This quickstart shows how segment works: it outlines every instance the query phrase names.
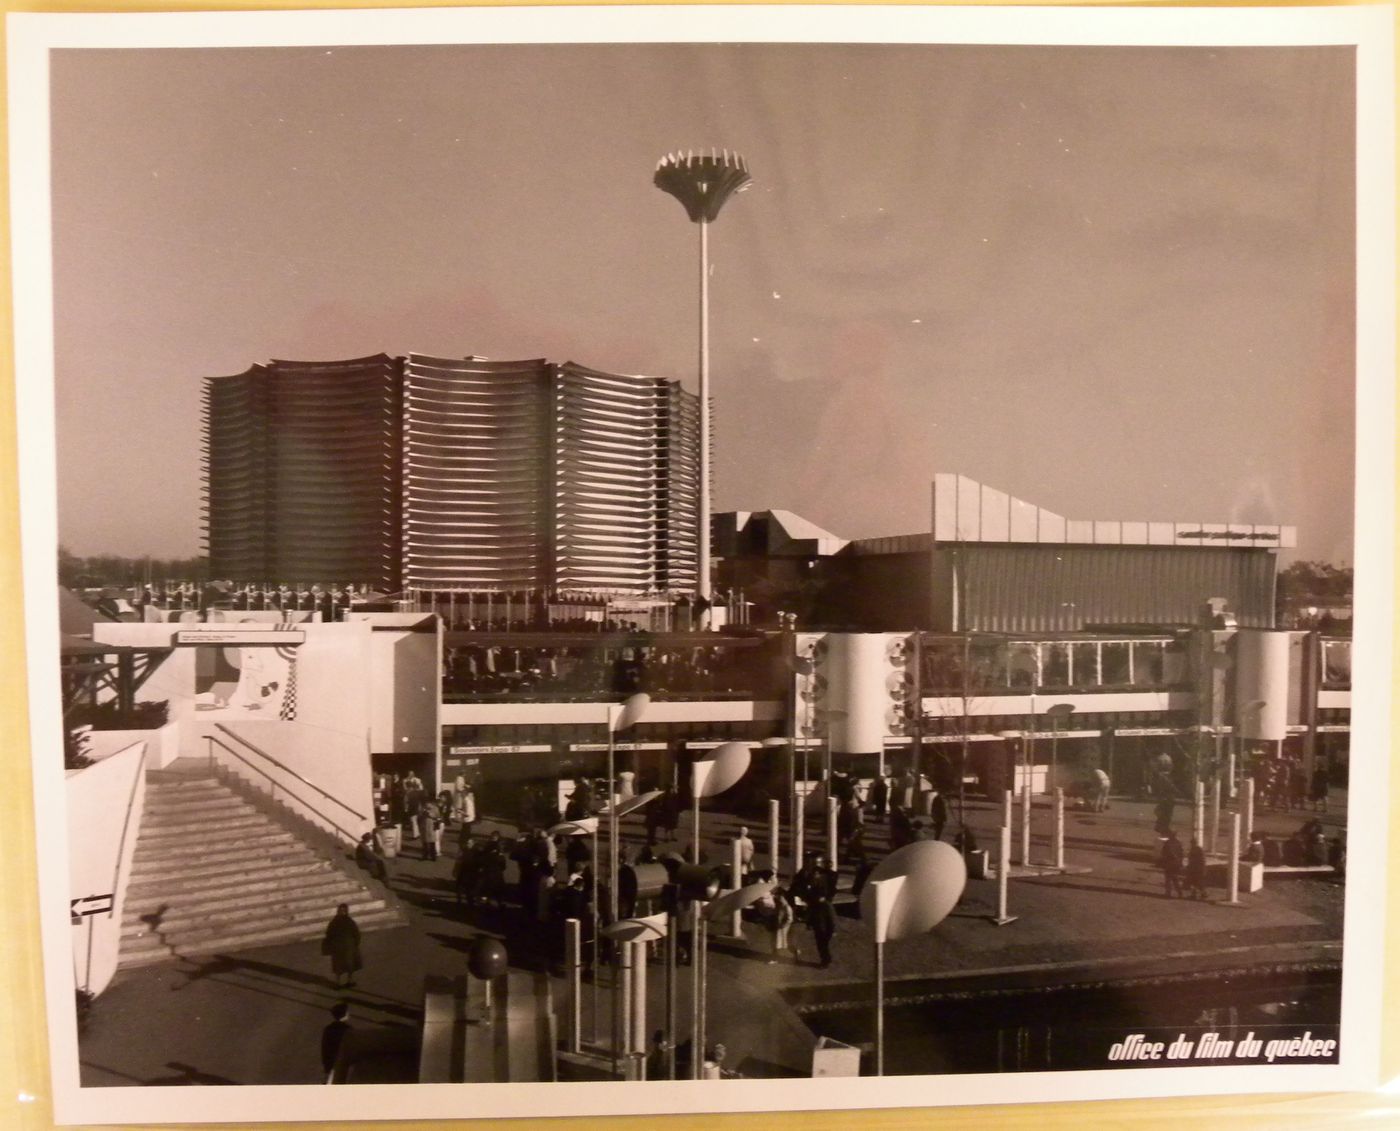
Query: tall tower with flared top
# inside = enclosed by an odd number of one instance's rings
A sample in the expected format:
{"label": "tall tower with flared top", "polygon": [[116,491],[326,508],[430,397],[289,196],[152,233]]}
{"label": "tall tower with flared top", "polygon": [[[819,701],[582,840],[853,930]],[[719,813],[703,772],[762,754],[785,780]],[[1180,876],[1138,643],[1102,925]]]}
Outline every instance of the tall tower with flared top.
{"label": "tall tower with flared top", "polygon": [[735,193],[747,188],[751,180],[746,162],[738,153],[711,149],[708,154],[691,152],[669,154],[658,163],[654,176],[654,184],[680,201],[688,216],[699,228],[700,285],[699,290],[699,398],[700,402],[698,562],[697,593],[708,602],[711,596],[710,514],[711,468],[709,365],[709,280],[708,227],[718,216],[725,202]]}

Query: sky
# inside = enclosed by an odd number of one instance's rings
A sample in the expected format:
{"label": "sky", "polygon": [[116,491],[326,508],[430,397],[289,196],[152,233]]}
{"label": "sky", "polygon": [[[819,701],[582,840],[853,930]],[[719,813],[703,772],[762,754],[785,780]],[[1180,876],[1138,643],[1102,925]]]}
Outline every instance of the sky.
{"label": "sky", "polygon": [[1300,557],[1351,562],[1355,360],[1354,75],[1350,49],[926,46],[568,45],[57,51],[51,71],[60,541],[74,553],[183,556],[200,550],[200,381],[273,359],[333,360],[383,353],[572,360],[595,368],[696,381],[698,230],[650,178],[664,153],[715,146],[742,152],[755,180],[710,228],[715,510],[787,508],[845,538],[927,531],[933,473],[958,472],[1071,518],[1296,524]]}

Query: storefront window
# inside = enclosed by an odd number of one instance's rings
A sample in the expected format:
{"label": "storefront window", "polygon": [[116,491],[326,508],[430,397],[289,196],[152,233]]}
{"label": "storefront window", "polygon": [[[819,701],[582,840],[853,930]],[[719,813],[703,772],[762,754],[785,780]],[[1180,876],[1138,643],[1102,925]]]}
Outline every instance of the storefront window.
{"label": "storefront window", "polygon": [[1066,687],[1070,685],[1070,645],[1059,642],[1041,645],[1043,666],[1041,685],[1045,687]]}
{"label": "storefront window", "polygon": [[1009,688],[1031,690],[1036,686],[1039,667],[1036,644],[1027,643],[1014,643],[1009,646],[1007,660],[1007,680]]}
{"label": "storefront window", "polygon": [[1133,650],[1133,682],[1134,686],[1151,687],[1162,686],[1164,681],[1164,669],[1165,641],[1134,641],[1131,646]]}
{"label": "storefront window", "polygon": [[1102,646],[1102,684],[1107,687],[1131,685],[1129,654],[1130,645],[1126,642],[1105,642]]}
{"label": "storefront window", "polygon": [[1351,683],[1351,640],[1324,640],[1322,644],[1323,650],[1323,683],[1330,688],[1349,688]]}
{"label": "storefront window", "polygon": [[1099,646],[1095,641],[1085,643],[1076,643],[1071,646],[1072,669],[1071,678],[1073,686],[1080,688],[1096,687],[1100,683],[1098,667],[1098,656]]}

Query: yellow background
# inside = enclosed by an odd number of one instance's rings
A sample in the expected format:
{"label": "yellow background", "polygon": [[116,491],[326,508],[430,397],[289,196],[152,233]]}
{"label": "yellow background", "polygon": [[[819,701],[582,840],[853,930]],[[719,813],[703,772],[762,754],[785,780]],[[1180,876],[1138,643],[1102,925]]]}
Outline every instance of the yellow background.
{"label": "yellow background", "polygon": [[[0,285],[0,518],[0,768],[0,978],[0,1131],[53,1127],[38,923],[32,784],[30,770],[20,567],[13,334],[8,268]],[[1195,1124],[1232,1128],[1400,1127],[1400,945],[1389,945],[1384,991],[1387,1022],[1381,1053],[1383,1079],[1396,1081],[1391,1092],[1303,1096],[1283,1095],[842,1112],[614,1117],[493,1121],[513,1128],[606,1128],[615,1131],[662,1125],[668,1128],[861,1128],[870,1131],[899,1131],[910,1128],[1045,1128],[1189,1126]],[[253,11],[291,8],[430,7],[434,4],[357,3],[352,0],[309,0],[286,4],[227,1],[221,4],[53,3],[0,0],[3,12],[108,12],[230,10]],[[1400,908],[1400,869],[1391,869],[1386,908],[1375,908],[1376,917],[1385,916],[1387,939],[1396,937]],[[5,192],[0,220],[0,260],[9,267],[9,201]],[[1396,821],[1389,831],[1389,859],[1400,859],[1400,823]],[[355,1124],[356,1128],[442,1126],[428,1121]],[[1400,775],[1392,772],[1389,810],[1395,813],[1400,795]],[[275,1124],[221,1126],[316,1127],[309,1123]],[[1400,720],[1392,703],[1392,730],[1400,735]],[[1392,643],[1397,672],[1400,657]]]}

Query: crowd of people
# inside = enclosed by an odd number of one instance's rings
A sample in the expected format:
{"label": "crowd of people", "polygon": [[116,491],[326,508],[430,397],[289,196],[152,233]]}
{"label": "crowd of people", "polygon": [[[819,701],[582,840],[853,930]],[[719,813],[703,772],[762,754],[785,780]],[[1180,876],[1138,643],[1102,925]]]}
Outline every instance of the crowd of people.
{"label": "crowd of people", "polygon": [[579,644],[541,647],[497,644],[450,647],[444,661],[444,694],[448,699],[531,698],[594,701],[601,695],[628,695],[641,691],[671,697],[776,694],[778,673],[770,652],[758,646],[664,648],[635,646],[605,647],[586,641]]}

